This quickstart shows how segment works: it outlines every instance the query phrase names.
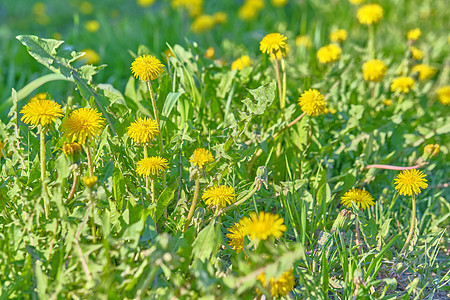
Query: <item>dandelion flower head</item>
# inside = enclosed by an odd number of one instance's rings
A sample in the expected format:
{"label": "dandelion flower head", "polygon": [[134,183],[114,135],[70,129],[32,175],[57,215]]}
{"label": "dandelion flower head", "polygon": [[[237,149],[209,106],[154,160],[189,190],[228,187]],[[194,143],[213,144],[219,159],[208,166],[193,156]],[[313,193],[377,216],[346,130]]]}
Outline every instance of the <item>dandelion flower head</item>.
{"label": "dandelion flower head", "polygon": [[424,52],[421,50],[415,47],[411,47],[410,49],[412,58],[415,60],[419,61],[423,59],[424,56]]}
{"label": "dandelion flower head", "polygon": [[330,33],[329,37],[332,42],[342,43],[342,42],[346,40],[348,36],[348,32],[344,29],[337,29]]}
{"label": "dandelion flower head", "polygon": [[300,106],[302,110],[303,111],[310,116],[317,116],[325,113],[326,105],[326,101],[324,97],[318,90],[314,89],[308,89],[310,90],[304,92],[300,97],[298,100]]}
{"label": "dandelion flower head", "polygon": [[217,185],[219,186],[214,186],[209,188],[203,193],[202,198],[205,203],[205,204],[209,205],[218,206],[219,208],[223,208],[229,205],[233,202],[235,197],[234,190],[232,187],[224,185]]}
{"label": "dandelion flower head", "polygon": [[350,3],[354,5],[358,5],[364,2],[366,0],[349,0]]}
{"label": "dandelion flower head", "polygon": [[331,63],[336,61],[340,58],[342,51],[340,47],[338,45],[334,44],[330,44],[320,48],[317,52],[317,57],[320,63]]}
{"label": "dandelion flower head", "polygon": [[253,62],[251,58],[247,55],[243,55],[235,60],[232,64],[231,66],[231,70],[242,70],[243,68],[251,66]]}
{"label": "dandelion flower head", "polygon": [[271,0],[272,5],[276,7],[283,7],[287,5],[288,1],[289,0]]}
{"label": "dandelion flower head", "polygon": [[309,36],[307,35],[300,35],[296,37],[296,44],[298,47],[302,46],[306,48],[306,49],[310,49],[312,46],[312,42]]}
{"label": "dandelion flower head", "polygon": [[417,41],[421,35],[421,30],[419,28],[415,28],[408,31],[406,35],[408,40]]}
{"label": "dandelion flower head", "polygon": [[399,77],[394,79],[390,87],[392,92],[396,92],[409,93],[410,89],[414,88],[415,80],[413,79],[414,78],[402,76],[404,77]]}
{"label": "dandelion flower head", "polygon": [[203,8],[204,0],[172,0],[171,4],[173,8],[179,8],[187,10],[190,16],[194,17],[201,14],[203,10]]}
{"label": "dandelion flower head", "polygon": [[104,127],[104,120],[101,115],[96,109],[92,108],[81,108],[72,112],[66,120],[62,124],[62,128],[66,137],[72,142],[78,141],[79,143],[84,144],[87,139],[92,139],[98,136],[102,131]]}
{"label": "dandelion flower head", "polygon": [[168,169],[168,162],[166,159],[159,156],[153,156],[155,157],[150,157],[142,159],[141,160],[137,162],[137,166],[136,170],[139,175],[142,176],[146,176],[148,177],[158,175],[162,171],[164,171]]}
{"label": "dandelion flower head", "polygon": [[230,248],[234,250],[238,253],[243,250],[243,244],[245,235],[242,230],[242,226],[238,223],[233,224],[228,230],[230,233],[226,234],[226,235],[229,240],[229,244]]}
{"label": "dandelion flower head", "polygon": [[91,2],[87,1],[83,1],[80,5],[79,7],[80,11],[81,12],[86,15],[92,14],[93,10],[94,12],[94,7]]}
{"label": "dandelion flower head", "polygon": [[424,155],[425,153],[428,157],[429,158],[436,156],[439,152],[440,145],[438,144],[429,144],[424,147]]}
{"label": "dandelion flower head", "polygon": [[85,26],[86,30],[92,33],[94,33],[98,31],[100,27],[100,23],[96,20],[92,20],[85,22]]}
{"label": "dandelion flower head", "polygon": [[91,188],[97,183],[98,179],[98,177],[97,176],[93,176],[91,177],[83,177],[83,182],[86,187]]}
{"label": "dandelion flower head", "polygon": [[269,282],[270,284],[270,292],[273,298],[283,297],[287,295],[294,289],[295,281],[294,276],[292,268],[291,270],[284,272],[280,277],[276,278],[271,278],[267,281],[265,273],[260,273],[257,278],[262,284],[265,288],[269,288]]}
{"label": "dandelion flower head", "polygon": [[81,144],[76,142],[70,143],[64,142],[63,147],[63,151],[66,156],[69,157],[73,155],[81,152]]}
{"label": "dandelion flower head", "polygon": [[450,105],[450,85],[449,85],[441,87],[437,90],[438,100],[444,105]]}
{"label": "dandelion flower head", "polygon": [[360,23],[365,25],[369,25],[377,23],[382,19],[384,11],[382,7],[380,5],[376,4],[367,4],[358,9],[357,14],[357,18]]}
{"label": "dandelion flower head", "polygon": [[386,106],[391,106],[393,103],[394,102],[390,99],[384,99],[382,103]]}
{"label": "dandelion flower head", "polygon": [[426,175],[423,172],[416,169],[406,170],[399,173],[394,181],[396,190],[399,194],[404,195],[412,196],[413,195],[417,195],[421,193],[421,189],[425,189],[428,186],[426,178],[425,180]]}
{"label": "dandelion flower head", "polygon": [[128,128],[128,134],[135,142],[143,144],[149,142],[155,138],[159,133],[158,124],[150,118],[146,117],[144,118],[140,118],[136,121],[131,124]]}
{"label": "dandelion flower head", "polygon": [[98,53],[92,49],[85,49],[81,51],[85,53],[84,54],[80,59],[84,61],[86,64],[90,64],[92,65],[96,64],[100,61],[100,57]]}
{"label": "dandelion flower head", "polygon": [[211,30],[214,26],[216,23],[216,21],[214,17],[210,15],[199,15],[194,21],[191,26],[191,31],[195,33],[200,33]]}
{"label": "dandelion flower head", "polygon": [[189,160],[193,165],[199,167],[201,170],[206,164],[214,161],[214,157],[208,149],[202,148],[197,148],[193,153]]}
{"label": "dandelion flower head", "polygon": [[433,77],[436,73],[438,71],[434,68],[430,66],[423,64],[416,64],[412,69],[412,73],[417,73],[419,74],[418,78],[420,81],[424,81],[429,79]]}
{"label": "dandelion flower head", "polygon": [[272,54],[276,54],[279,52],[283,52],[286,50],[287,46],[287,37],[279,33],[270,33],[263,38],[260,43],[260,49],[262,53]]}
{"label": "dandelion flower head", "polygon": [[213,59],[215,54],[215,50],[214,47],[210,46],[205,52],[204,54],[205,58],[209,59]]}
{"label": "dandelion flower head", "polygon": [[284,220],[276,214],[261,212],[260,211],[259,215],[254,212],[252,212],[249,217],[244,217],[238,222],[241,224],[243,232],[247,235],[253,240],[265,240],[272,236],[276,238],[280,238],[287,229],[284,224]]}
{"label": "dandelion flower head", "polygon": [[363,64],[362,68],[364,80],[369,81],[378,82],[382,80],[386,74],[387,68],[386,64],[382,61],[377,59],[372,59],[374,60],[370,60]]}
{"label": "dandelion flower head", "polygon": [[131,66],[131,70],[135,78],[143,81],[154,80],[161,74],[163,73],[163,69],[164,65],[156,57],[149,55],[142,55],[134,60]]}
{"label": "dandelion flower head", "polygon": [[220,12],[218,12],[213,15],[214,19],[216,24],[222,24],[226,22],[228,18],[226,13],[222,11]]}
{"label": "dandelion flower head", "polygon": [[374,205],[374,199],[370,194],[370,193],[364,190],[358,189],[352,189],[348,191],[341,197],[341,203],[347,207],[351,207],[353,201],[360,209],[364,209],[369,208],[369,207]]}
{"label": "dandelion flower head", "polygon": [[137,4],[142,7],[146,7],[150,6],[154,4],[155,0],[137,0]]}
{"label": "dandelion flower head", "polygon": [[21,119],[24,123],[32,125],[33,127],[38,125],[45,126],[55,122],[58,118],[63,116],[63,111],[60,105],[54,101],[45,99],[46,95],[45,93],[40,93],[34,97],[24,106],[20,112],[23,115]]}

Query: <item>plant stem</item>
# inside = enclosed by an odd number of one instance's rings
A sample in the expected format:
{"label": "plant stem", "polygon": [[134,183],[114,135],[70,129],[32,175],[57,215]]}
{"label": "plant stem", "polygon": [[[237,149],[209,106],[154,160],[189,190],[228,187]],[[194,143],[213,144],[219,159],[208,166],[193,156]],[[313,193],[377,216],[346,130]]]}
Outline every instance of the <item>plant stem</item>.
{"label": "plant stem", "polygon": [[46,158],[45,137],[45,131],[44,127],[40,126],[40,157],[41,177],[42,189],[42,193],[44,200],[44,210],[46,218],[48,218],[50,213],[50,209],[46,180]]}
{"label": "plant stem", "polygon": [[[153,109],[154,113],[155,120],[157,124],[159,133],[159,137],[158,138],[159,142],[160,154],[162,157],[164,154],[164,148],[163,143],[162,132],[160,126],[159,114],[157,109],[156,102],[153,90],[150,81],[147,81],[147,86],[149,91]],[[163,180],[164,188],[166,185],[166,175],[167,174],[163,173]]]}
{"label": "plant stem", "polygon": [[67,203],[68,202],[73,198],[76,188],[77,182],[77,178],[78,178],[76,170],[74,170],[73,173],[73,184],[67,199]]}
{"label": "plant stem", "polygon": [[362,251],[360,239],[360,230],[359,221],[357,217],[356,216],[355,222],[356,220],[356,242],[358,251],[361,256],[362,252]]}
{"label": "plant stem", "polygon": [[415,196],[413,193],[412,198],[412,211],[410,227],[409,233],[406,240],[404,245],[400,253],[402,253],[407,249],[411,239],[414,233],[416,225],[416,207]]}
{"label": "plant stem", "polygon": [[379,169],[396,170],[400,171],[403,170],[407,170],[416,169],[421,167],[420,165],[416,165],[409,167],[405,167],[389,165],[376,164],[372,164],[365,167],[364,169],[376,168]]}
{"label": "plant stem", "polygon": [[373,25],[369,25],[368,28],[369,38],[368,42],[368,46],[369,54],[371,59],[374,59],[375,54],[374,45],[374,27]]}
{"label": "plant stem", "polygon": [[246,201],[252,196],[260,189],[261,185],[260,183],[255,182],[255,184],[252,190],[249,191],[247,195],[240,199],[238,201],[227,207],[222,210],[222,213],[224,213],[238,206]]}
{"label": "plant stem", "polygon": [[86,142],[85,148],[86,146],[86,152],[88,160],[89,176],[92,177],[94,176],[94,172],[92,158],[91,154],[88,139]]}
{"label": "plant stem", "polygon": [[[144,144],[144,158],[148,158],[148,151],[147,146],[148,145]],[[146,186],[147,190],[149,188],[149,184],[150,182],[148,176],[146,176]]]}
{"label": "plant stem", "polygon": [[151,195],[152,203],[155,203],[155,195],[154,182],[154,178],[150,178],[151,188]]}
{"label": "plant stem", "polygon": [[195,187],[193,199],[191,205],[187,218],[184,228],[183,232],[186,232],[189,227],[191,221],[198,201],[199,190],[200,186],[199,181],[199,176],[198,172],[200,171],[197,171],[197,173],[195,177]]}
{"label": "plant stem", "polygon": [[281,77],[280,72],[280,68],[278,60],[275,52],[275,66],[277,79],[278,85],[279,95],[280,107],[282,118],[284,119],[285,102],[283,98],[283,91]]}

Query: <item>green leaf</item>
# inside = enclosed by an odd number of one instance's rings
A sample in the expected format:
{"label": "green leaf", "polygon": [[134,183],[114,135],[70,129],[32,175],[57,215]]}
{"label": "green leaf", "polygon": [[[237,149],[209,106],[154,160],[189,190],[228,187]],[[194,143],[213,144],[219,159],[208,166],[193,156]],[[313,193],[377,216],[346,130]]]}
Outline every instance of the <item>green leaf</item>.
{"label": "green leaf", "polygon": [[156,210],[155,217],[156,223],[162,215],[165,209],[170,203],[174,198],[175,191],[177,190],[179,185],[179,180],[177,176],[177,179],[170,185],[166,188],[164,190],[159,197],[157,201],[157,205]]}
{"label": "green leaf", "polygon": [[164,129],[165,123],[178,100],[182,93],[177,92],[177,93],[170,92],[167,96],[165,102],[164,101],[164,106],[161,113],[161,118],[160,127],[161,131]]}
{"label": "green leaf", "polygon": [[[365,279],[363,279],[367,282],[368,281],[368,277],[375,278],[381,265],[381,261],[384,255],[384,254],[400,236],[401,235],[396,235],[389,241],[375,257],[371,262],[369,266],[365,275]],[[374,274],[371,274],[373,270],[374,270]]]}
{"label": "green leaf", "polygon": [[220,226],[216,226],[215,222],[213,221],[200,232],[197,238],[193,243],[192,248],[193,246],[192,256],[201,261],[204,261],[208,259],[213,259],[216,255],[219,249],[222,238],[220,230]]}
{"label": "green leaf", "polygon": [[259,88],[252,90],[248,90],[253,96],[256,101],[255,103],[248,98],[242,101],[247,107],[247,108],[251,114],[259,115],[263,114],[267,107],[271,105],[275,97],[275,93],[276,85],[274,81],[268,84],[259,87]]}

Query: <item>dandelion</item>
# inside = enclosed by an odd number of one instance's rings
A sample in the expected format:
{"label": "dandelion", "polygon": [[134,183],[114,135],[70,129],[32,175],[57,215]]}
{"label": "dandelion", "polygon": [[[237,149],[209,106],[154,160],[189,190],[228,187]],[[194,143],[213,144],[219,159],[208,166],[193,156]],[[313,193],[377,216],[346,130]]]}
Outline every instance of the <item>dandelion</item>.
{"label": "dandelion", "polygon": [[283,7],[287,5],[288,1],[289,0],[271,0],[272,5],[276,7]]}
{"label": "dandelion", "polygon": [[433,77],[436,73],[438,71],[434,68],[430,66],[423,64],[416,64],[412,69],[412,73],[417,73],[419,74],[418,78],[420,81],[424,81],[429,79]]}
{"label": "dandelion", "polygon": [[207,189],[202,196],[203,201],[208,205],[212,205],[217,206],[220,208],[224,208],[225,207],[233,202],[235,197],[234,190],[232,187],[223,185],[218,185],[220,186],[214,186]]}
{"label": "dandelion", "polygon": [[310,90],[304,92],[298,100],[299,104],[301,107],[302,111],[306,112],[309,116],[317,116],[325,113],[326,103],[326,101],[324,97],[318,90],[314,89],[308,89]]}
{"label": "dandelion", "polygon": [[383,9],[380,5],[376,4],[367,4],[358,9],[357,14],[357,18],[360,23],[365,25],[369,25],[378,23],[382,18],[384,13]]}
{"label": "dandelion", "polygon": [[213,16],[209,15],[199,15],[194,21],[191,26],[191,31],[195,33],[201,33],[212,29],[216,23],[215,19]]}
{"label": "dandelion", "polygon": [[98,179],[98,177],[96,176],[92,176],[90,177],[83,177],[83,182],[86,187],[90,189],[92,189],[93,186],[97,183]]}
{"label": "dandelion", "polygon": [[419,49],[415,47],[411,47],[410,49],[412,58],[415,60],[419,61],[423,59],[424,55],[424,52]]}
{"label": "dandelion", "polygon": [[287,37],[279,33],[272,33],[267,35],[261,40],[260,45],[260,51],[263,53],[272,54],[272,53],[276,54],[278,52],[284,52],[287,46]]}
{"label": "dandelion", "polygon": [[259,10],[254,9],[252,6],[244,4],[244,5],[240,7],[238,14],[238,15],[240,19],[245,21],[249,21],[256,18],[259,13]]}
{"label": "dandelion", "polygon": [[85,61],[86,64],[94,65],[98,63],[100,61],[100,57],[97,52],[91,49],[85,49],[81,51],[85,53],[81,58],[81,60]]}
{"label": "dandelion", "polygon": [[402,195],[406,195],[410,196],[417,195],[421,193],[421,189],[425,189],[428,186],[427,181],[425,178],[427,176],[423,172],[416,169],[406,170],[399,173],[394,181],[395,185],[396,184],[395,188],[398,193]]}
{"label": "dandelion", "polygon": [[413,78],[409,77],[398,77],[397,79],[396,77],[392,83],[390,88],[392,92],[396,92],[409,93],[410,89],[411,89],[414,87],[415,81]]}
{"label": "dandelion", "polygon": [[152,176],[159,175],[160,171],[164,171],[168,169],[168,162],[166,159],[159,156],[154,156],[156,157],[151,157],[145,158],[137,162],[137,166],[136,171],[140,176],[145,176],[149,177]]}
{"label": "dandelion", "polygon": [[287,229],[284,224],[284,220],[275,214],[260,212],[258,216],[255,212],[251,212],[249,217],[243,217],[239,222],[242,227],[242,232],[247,235],[253,240],[265,240],[272,236],[276,238],[280,238]]}
{"label": "dandelion", "polygon": [[92,14],[92,13],[94,9],[93,4],[88,1],[83,1],[80,5],[80,7],[79,8],[82,13],[86,15]]}
{"label": "dandelion", "polygon": [[56,121],[58,118],[63,116],[63,110],[59,104],[52,100],[41,99],[43,94],[39,94],[36,98],[32,98],[22,109],[19,113],[23,114],[21,121],[34,127],[38,125],[46,126]]}
{"label": "dandelion", "polygon": [[342,205],[344,205],[348,208],[352,206],[352,202],[356,204],[359,208],[363,210],[370,207],[374,205],[374,199],[370,194],[370,193],[364,190],[358,189],[352,189],[348,191],[341,197],[341,201]]}
{"label": "dandelion", "polygon": [[271,59],[275,59],[280,60],[283,56],[283,58],[286,57],[290,50],[290,49],[289,45],[286,45],[285,51],[279,51],[275,53],[271,53],[270,56]]}
{"label": "dandelion", "polygon": [[437,91],[438,99],[441,103],[443,105],[450,105],[450,85],[449,85],[441,87]]}
{"label": "dandelion", "polygon": [[63,151],[66,156],[69,157],[73,156],[80,153],[82,148],[80,143],[75,142],[71,143],[64,142],[63,147]]}
{"label": "dandelion", "polygon": [[320,48],[317,52],[317,57],[320,63],[331,63],[336,61],[340,58],[342,51],[340,47],[338,45],[334,44],[330,44]]}
{"label": "dandelion", "polygon": [[150,81],[154,80],[163,73],[163,69],[164,65],[158,59],[153,56],[149,55],[142,55],[134,60],[131,66],[131,70],[135,78],[144,81]]}
{"label": "dandelion", "polygon": [[362,68],[364,80],[369,81],[377,82],[381,81],[384,77],[386,73],[387,69],[387,67],[383,61],[377,59],[373,59],[363,64]]}
{"label": "dandelion", "polygon": [[94,33],[98,31],[100,27],[100,23],[96,20],[92,20],[85,22],[85,26],[86,30],[92,33]]}
{"label": "dandelion", "polygon": [[354,5],[358,5],[364,2],[366,0],[349,0],[350,3]]}
{"label": "dandelion", "polygon": [[418,39],[421,35],[421,30],[419,28],[415,28],[408,31],[406,35],[408,40],[413,41],[417,41]]}
{"label": "dandelion", "polygon": [[231,249],[235,250],[237,254],[243,250],[243,244],[245,235],[242,230],[242,226],[238,222],[231,226],[228,230],[230,233],[226,234],[227,238],[229,238],[229,243],[228,243]]}
{"label": "dandelion", "polygon": [[429,158],[436,156],[439,152],[440,145],[438,144],[429,144],[424,147],[424,154]]}
{"label": "dandelion", "polygon": [[243,68],[251,66],[253,62],[251,58],[247,55],[243,55],[235,60],[232,64],[231,66],[231,70],[242,70]]}
{"label": "dandelion", "polygon": [[265,273],[260,273],[257,278],[262,284],[265,288],[269,288],[270,283],[270,292],[273,298],[283,297],[287,295],[294,289],[295,281],[293,271],[293,269],[290,270],[285,272],[278,278],[271,278],[267,282],[266,278]]}
{"label": "dandelion", "polygon": [[203,5],[204,1],[202,0],[172,0],[172,7],[177,8],[181,8],[187,10],[190,16],[194,17],[201,14],[203,10]]}
{"label": "dandelion", "polygon": [[393,103],[394,102],[390,99],[384,99],[382,103],[386,106],[391,106]]}
{"label": "dandelion", "polygon": [[216,24],[222,24],[226,22],[227,20],[227,14],[224,12],[218,12],[214,14],[213,17]]}
{"label": "dandelion", "polygon": [[214,161],[214,157],[210,152],[208,149],[201,148],[197,148],[193,153],[189,160],[194,166],[196,166],[201,169],[208,163]]}
{"label": "dandelion", "polygon": [[329,37],[332,42],[336,42],[341,43],[347,39],[348,35],[347,31],[344,29],[338,29],[330,33]]}
{"label": "dandelion", "polygon": [[137,0],[137,4],[142,7],[146,7],[150,6],[154,4],[155,0]]}
{"label": "dandelion", "polygon": [[143,118],[140,118],[136,121],[131,124],[128,128],[128,134],[135,142],[143,144],[147,143],[154,139],[159,133],[159,128],[157,123],[153,120],[147,117]]}
{"label": "dandelion", "polygon": [[92,139],[98,136],[102,131],[104,127],[104,120],[101,115],[96,109],[92,108],[81,108],[72,112],[66,120],[62,124],[62,128],[70,142],[78,141],[79,143],[84,144],[88,139]]}
{"label": "dandelion", "polygon": [[296,37],[296,44],[298,47],[302,46],[306,48],[306,49],[310,49],[312,47],[312,43],[310,37],[306,35],[300,35]]}
{"label": "dandelion", "polygon": [[206,51],[204,55],[205,57],[205,58],[209,59],[213,59],[215,52],[215,51],[214,47],[209,47]]}

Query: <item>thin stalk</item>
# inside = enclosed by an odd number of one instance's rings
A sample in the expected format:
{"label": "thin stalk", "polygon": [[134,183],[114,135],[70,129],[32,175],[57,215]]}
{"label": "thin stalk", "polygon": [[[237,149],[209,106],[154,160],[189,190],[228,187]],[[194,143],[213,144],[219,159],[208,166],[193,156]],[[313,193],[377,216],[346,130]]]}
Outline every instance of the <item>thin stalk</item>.
{"label": "thin stalk", "polygon": [[282,80],[282,87],[283,85],[282,93],[282,97],[284,105],[285,107],[286,103],[286,86],[287,84],[286,79],[285,62],[282,56],[281,58],[281,62]]}
{"label": "thin stalk", "polygon": [[151,188],[151,195],[152,203],[155,203],[155,193],[154,182],[154,178],[150,178]]}
{"label": "thin stalk", "polygon": [[282,116],[284,119],[285,102],[283,98],[282,84],[280,72],[280,68],[278,60],[276,57],[276,52],[275,55],[275,66],[277,79],[278,85],[279,94],[280,108]]}
{"label": "thin stalk", "polygon": [[[160,155],[163,156],[164,154],[164,150],[162,132],[160,126],[159,114],[157,109],[155,96],[150,81],[147,81],[147,86],[149,91],[153,109],[154,113],[155,120],[157,124],[159,133],[158,139],[159,141]],[[166,175],[167,174],[163,173],[163,180],[164,188],[166,185]]]}
{"label": "thin stalk", "polygon": [[371,59],[374,59],[375,55],[374,42],[374,27],[373,25],[369,25],[368,28],[369,38],[368,42],[368,46],[369,54]]}
{"label": "thin stalk", "polygon": [[189,227],[191,221],[194,213],[195,211],[196,206],[198,202],[199,188],[200,188],[199,179],[199,175],[197,171],[197,175],[195,177],[195,188],[193,198],[189,212],[187,218],[184,228],[183,232],[186,232]]}
{"label": "thin stalk", "polygon": [[255,183],[254,187],[253,188],[249,193],[239,200],[231,205],[227,207],[222,210],[222,213],[224,213],[240,205],[246,201],[252,196],[260,189],[261,185],[261,183]]}
{"label": "thin stalk", "polygon": [[48,218],[50,213],[50,209],[46,180],[46,159],[45,138],[45,129],[41,125],[40,130],[40,157],[41,177],[42,189],[42,193],[44,200],[44,210],[46,218]]}
{"label": "thin stalk", "polygon": [[73,198],[76,188],[77,182],[77,178],[78,178],[76,170],[74,170],[73,173],[73,182],[72,187],[68,196],[67,201],[68,202]]}
{"label": "thin stalk", "polygon": [[96,229],[94,217],[95,217],[95,198],[94,198],[92,190],[89,188],[88,189],[89,196],[88,197],[90,203],[90,207],[89,206],[88,211],[91,206],[92,207],[91,214],[91,232],[93,239],[94,244],[96,241]]}
{"label": "thin stalk", "polygon": [[413,193],[412,198],[412,211],[410,227],[409,233],[406,240],[404,245],[400,253],[403,253],[408,247],[415,230],[416,224],[415,225],[416,219],[416,207],[415,196]]}
{"label": "thin stalk", "polygon": [[358,218],[355,219],[356,223],[356,242],[358,251],[361,256],[362,252],[362,251],[360,239],[360,227]]}
{"label": "thin stalk", "polygon": [[415,169],[422,167],[420,165],[416,165],[409,167],[405,167],[389,165],[375,164],[371,164],[373,165],[369,165],[364,168],[365,169],[375,168],[379,169],[396,170],[398,171]]}
{"label": "thin stalk", "polygon": [[[144,144],[144,159],[147,158],[148,158],[148,151],[147,146],[148,145]],[[150,182],[150,181],[148,176],[146,176],[146,187],[148,190]]]}
{"label": "thin stalk", "polygon": [[89,176],[92,177],[94,176],[94,171],[93,167],[92,156],[90,150],[89,143],[90,142],[86,141],[86,146],[85,144],[86,150],[86,152],[88,160]]}

